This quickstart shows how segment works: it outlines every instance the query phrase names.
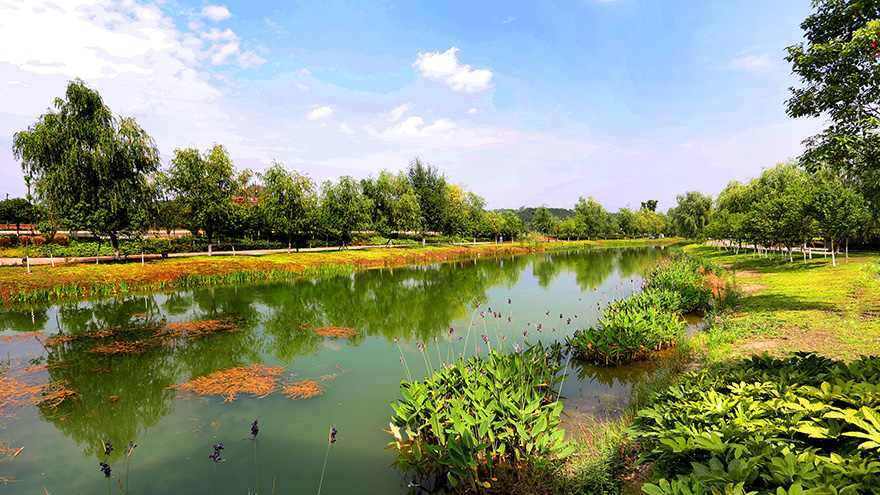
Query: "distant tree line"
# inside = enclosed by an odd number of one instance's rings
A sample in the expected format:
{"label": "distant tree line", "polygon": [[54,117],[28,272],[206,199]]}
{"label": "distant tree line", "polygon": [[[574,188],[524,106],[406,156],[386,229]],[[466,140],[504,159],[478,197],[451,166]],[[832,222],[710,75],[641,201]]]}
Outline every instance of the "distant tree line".
{"label": "distant tree line", "polygon": [[119,258],[119,238],[182,229],[206,237],[209,254],[216,239],[270,237],[285,239],[289,251],[315,238],[333,239],[345,248],[357,232],[372,231],[391,242],[399,234],[442,235],[449,239],[512,239],[530,230],[548,236],[570,239],[678,235],[690,238],[715,237],[764,246],[781,245],[790,250],[817,237],[838,243],[851,237],[872,235],[876,217],[868,214],[872,204],[862,193],[871,188],[841,168],[820,168],[800,162],[776,166],[747,184],[731,183],[715,200],[693,190],[677,197],[677,205],[664,213],[657,211],[658,202],[652,199],[642,202],[636,211],[627,206],[610,213],[594,198],[580,198],[572,210],[546,207],[486,211],[484,199],[463,185],[452,184],[436,167],[414,158],[403,172],[381,171],[377,176],[359,180],[346,176],[318,185],[309,176],[276,163],[261,173],[236,169],[225,147],[216,144],[208,150],[176,149],[168,169],[162,169],[154,140],[131,118],[115,117],[98,94],[79,79],[69,83],[64,98],[55,98],[54,108],[26,130],[15,134],[12,151],[22,164],[29,190],[28,197],[0,201],[0,222],[37,224],[37,229],[50,237],[59,230],[92,232],[99,239],[108,239]]}

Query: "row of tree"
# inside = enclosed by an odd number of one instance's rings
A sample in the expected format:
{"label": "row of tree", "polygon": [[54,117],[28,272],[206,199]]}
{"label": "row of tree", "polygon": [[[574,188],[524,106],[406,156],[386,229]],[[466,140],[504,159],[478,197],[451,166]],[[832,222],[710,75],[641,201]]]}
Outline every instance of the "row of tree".
{"label": "row of tree", "polygon": [[806,261],[807,246],[816,238],[829,241],[834,265],[835,244],[852,237],[867,236],[872,223],[864,196],[841,177],[826,169],[811,174],[794,161],[764,171],[760,176],[746,183],[732,182],[722,191],[717,200],[717,210],[703,230],[704,236],[733,240],[737,249],[745,243],[760,247],[780,246],[787,250],[791,262],[793,248],[801,247]]}
{"label": "row of tree", "polygon": [[[404,173],[381,172],[378,176],[358,181],[348,175],[318,186],[311,178],[276,163],[261,174],[237,170],[224,146],[216,145],[204,153],[192,148],[175,150],[169,169],[160,171],[160,158],[153,139],[131,118],[115,118],[98,93],[79,80],[69,83],[64,97],[54,100],[55,111],[43,115],[34,125],[14,136],[13,151],[21,163],[42,215],[41,230],[50,233],[60,230],[85,230],[109,239],[119,257],[119,237],[160,229],[169,230],[181,228],[207,236],[209,253],[217,236],[242,237],[262,232],[286,236],[289,249],[294,240],[313,235],[338,238],[344,248],[356,231],[370,230],[389,237],[396,232],[436,232],[451,237],[514,236],[526,230],[525,224],[513,215],[485,211],[485,200],[464,186],[451,184],[435,167],[414,159]],[[34,218],[35,212],[11,206],[1,215],[17,223],[24,214]]]}

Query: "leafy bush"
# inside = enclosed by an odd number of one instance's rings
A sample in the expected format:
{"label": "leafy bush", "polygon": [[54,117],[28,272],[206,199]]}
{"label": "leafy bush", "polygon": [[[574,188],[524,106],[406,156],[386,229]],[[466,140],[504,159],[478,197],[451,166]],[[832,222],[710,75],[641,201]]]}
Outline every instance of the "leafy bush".
{"label": "leafy bush", "polygon": [[67,246],[70,242],[70,238],[66,235],[60,234],[56,234],[50,238],[49,243],[52,244],[62,246]]}
{"label": "leafy bush", "polygon": [[714,296],[712,289],[707,282],[706,275],[712,273],[720,273],[720,268],[708,261],[699,259],[684,253],[674,253],[673,255],[659,262],[646,272],[643,288],[646,292],[655,289],[664,289],[680,293],[681,298],[682,310],[686,312],[703,311]]}
{"label": "leafy bush", "polygon": [[648,358],[654,351],[672,346],[684,334],[684,324],[679,315],[662,308],[648,305],[649,296],[617,302],[612,311],[607,311],[598,321],[595,327],[588,328],[566,339],[566,344],[572,351],[576,358],[606,365],[618,364]]}
{"label": "leafy bush", "polygon": [[720,370],[704,370],[683,375],[681,381],[654,395],[651,405],[640,410],[630,433],[644,446],[641,462],[652,461],[656,463],[655,475],[662,476],[656,483],[646,484],[642,489],[650,495],[735,493],[808,494],[852,494],[875,493],[880,482],[880,357],[865,357],[848,364],[806,353],[797,353],[783,360],[760,355]]}
{"label": "leafy bush", "polygon": [[539,344],[519,353],[491,352],[488,357],[474,358],[448,365],[422,382],[402,382],[400,390],[404,398],[392,406],[395,412],[390,427],[395,440],[388,445],[399,452],[395,463],[406,472],[413,472],[422,479],[432,476],[461,490],[480,487],[498,489],[515,484],[519,477],[535,469],[550,469],[557,458],[567,455],[573,448],[563,440],[564,432],[559,428],[562,405],[553,394],[559,378],[561,350],[559,345],[552,349]]}
{"label": "leafy bush", "polygon": [[7,248],[11,246],[12,244],[12,239],[8,236],[0,236],[0,248]]}

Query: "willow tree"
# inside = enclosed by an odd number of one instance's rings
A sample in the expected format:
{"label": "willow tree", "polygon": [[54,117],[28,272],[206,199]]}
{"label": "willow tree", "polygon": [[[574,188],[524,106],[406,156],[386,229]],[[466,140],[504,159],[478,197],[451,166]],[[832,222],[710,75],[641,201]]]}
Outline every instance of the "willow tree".
{"label": "willow tree", "polygon": [[325,181],[322,187],[321,208],[322,222],[327,231],[338,236],[341,242],[340,249],[344,249],[353,237],[353,232],[364,229],[369,227],[372,201],[363,194],[357,182],[351,176],[342,176],[335,184],[330,181]]}
{"label": "willow tree", "polygon": [[372,202],[372,230],[388,238],[388,245],[391,246],[391,237],[393,233],[412,231],[419,229],[423,220],[418,196],[412,187],[405,173],[393,174],[387,171],[382,171],[377,178],[362,179],[360,183],[363,194]]}
{"label": "willow tree", "polygon": [[158,169],[160,160],[154,141],[132,118],[116,118],[96,90],[89,89],[81,79],[68,83],[64,98],[55,98],[54,110],[40,117],[37,122],[26,130],[15,134],[13,142],[13,153],[21,162],[25,174],[30,176],[35,198],[57,217],[62,227],[87,230],[99,237],[109,236],[116,260],[120,258],[119,237],[140,229],[146,224],[146,206],[152,199],[147,177]]}
{"label": "willow tree", "polygon": [[290,253],[293,235],[308,229],[317,206],[317,195],[314,181],[307,176],[294,171],[287,170],[282,164],[276,163],[260,175],[265,187],[259,201],[259,211],[265,218],[270,228],[287,235],[288,243],[288,253]]}
{"label": "willow tree", "polygon": [[203,155],[197,150],[192,148],[175,150],[170,169],[163,177],[162,182],[179,203],[184,212],[184,221],[186,228],[192,232],[204,231],[208,244],[208,254],[212,255],[212,242],[217,233],[227,229],[235,219],[237,213],[233,199],[236,194],[243,194],[241,183],[236,177],[233,163],[224,147],[215,144],[213,148]]}

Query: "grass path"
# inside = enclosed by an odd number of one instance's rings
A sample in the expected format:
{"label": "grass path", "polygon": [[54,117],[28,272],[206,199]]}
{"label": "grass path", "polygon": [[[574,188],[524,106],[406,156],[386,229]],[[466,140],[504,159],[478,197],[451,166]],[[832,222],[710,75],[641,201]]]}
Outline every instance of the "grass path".
{"label": "grass path", "polygon": [[687,250],[730,268],[744,293],[737,306],[727,318],[726,331],[721,335],[728,340],[710,351],[710,358],[737,357],[766,351],[774,355],[783,355],[791,351],[813,351],[831,358],[853,359],[861,355],[880,355],[880,279],[872,267],[876,254],[851,254],[848,264],[838,257],[838,267],[831,267],[831,259],[815,258],[804,264],[801,259],[792,263],[779,259],[756,258],[750,253],[737,255],[705,246],[687,246]]}

